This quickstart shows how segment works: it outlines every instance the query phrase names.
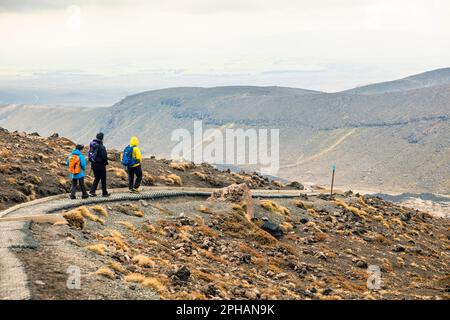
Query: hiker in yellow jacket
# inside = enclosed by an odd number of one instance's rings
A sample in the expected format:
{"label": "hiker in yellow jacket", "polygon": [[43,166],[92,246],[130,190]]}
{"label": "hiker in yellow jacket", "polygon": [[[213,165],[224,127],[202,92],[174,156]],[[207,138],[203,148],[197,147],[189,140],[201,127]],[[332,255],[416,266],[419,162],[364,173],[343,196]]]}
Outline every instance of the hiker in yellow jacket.
{"label": "hiker in yellow jacket", "polygon": [[[142,173],[142,168],[141,164],[142,160],[142,155],[140,149],[138,148],[139,142],[138,138],[134,135],[130,140],[129,144],[124,150],[122,157],[122,163],[126,168],[128,173],[129,183],[129,188],[130,192],[138,192],[142,179],[143,174]],[[136,175],[136,180],[134,179]]]}

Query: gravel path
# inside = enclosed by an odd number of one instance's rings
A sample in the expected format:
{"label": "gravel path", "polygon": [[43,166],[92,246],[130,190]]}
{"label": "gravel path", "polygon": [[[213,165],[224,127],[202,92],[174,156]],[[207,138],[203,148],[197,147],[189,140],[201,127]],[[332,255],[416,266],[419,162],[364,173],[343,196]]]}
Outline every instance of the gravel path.
{"label": "gravel path", "polygon": [[[193,196],[208,197],[214,189],[206,188],[194,188],[148,187],[143,189],[142,192],[133,194],[127,192],[127,189],[117,189],[111,190],[112,195],[106,198],[100,197],[85,199],[70,200],[67,195],[62,195],[54,196],[33,201],[15,206],[0,213],[0,299],[11,299],[15,300],[24,299],[30,299],[31,295],[28,285],[28,278],[21,263],[12,250],[15,248],[35,248],[36,244],[30,234],[30,221],[29,217],[39,215],[52,213],[63,210],[90,204],[137,200],[151,200],[161,198],[184,196]],[[289,190],[252,190],[252,194],[254,198],[286,198],[297,197],[301,194],[306,194],[311,195],[311,193],[305,191]],[[16,220],[20,217],[20,221],[11,221],[12,219]]]}

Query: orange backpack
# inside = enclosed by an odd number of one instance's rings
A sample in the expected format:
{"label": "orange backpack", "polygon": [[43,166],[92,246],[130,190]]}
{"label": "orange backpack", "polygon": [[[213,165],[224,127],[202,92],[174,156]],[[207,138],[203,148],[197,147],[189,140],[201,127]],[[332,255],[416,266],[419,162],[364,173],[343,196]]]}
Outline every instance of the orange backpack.
{"label": "orange backpack", "polygon": [[81,161],[78,155],[71,155],[69,159],[69,170],[71,174],[75,175],[80,173],[81,171]]}

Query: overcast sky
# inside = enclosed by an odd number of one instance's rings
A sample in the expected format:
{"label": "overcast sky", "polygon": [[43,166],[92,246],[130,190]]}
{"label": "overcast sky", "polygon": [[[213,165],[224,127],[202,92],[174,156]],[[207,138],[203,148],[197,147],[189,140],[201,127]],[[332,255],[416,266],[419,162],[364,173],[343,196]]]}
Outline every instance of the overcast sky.
{"label": "overcast sky", "polygon": [[450,66],[450,0],[203,0],[128,0],[82,1],[50,0],[42,1],[0,0],[0,86],[19,81],[52,86],[52,79],[57,79],[58,85],[73,84],[74,76],[81,86],[95,78],[105,87],[122,85],[128,91],[185,85],[190,86],[209,86],[234,84],[277,85],[331,91],[336,91],[368,83],[393,79],[428,70]]}

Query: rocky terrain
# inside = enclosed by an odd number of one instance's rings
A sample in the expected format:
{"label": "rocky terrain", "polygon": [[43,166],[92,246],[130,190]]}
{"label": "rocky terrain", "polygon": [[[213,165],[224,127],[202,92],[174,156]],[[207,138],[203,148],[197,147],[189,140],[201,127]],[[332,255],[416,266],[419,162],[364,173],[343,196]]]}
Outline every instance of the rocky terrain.
{"label": "rocky terrain", "polygon": [[[450,240],[448,219],[435,218],[425,213],[397,206],[374,197],[366,197],[348,192],[331,198],[325,195],[307,196],[292,199],[254,200],[254,220],[248,221],[246,214],[247,206],[240,203],[192,197],[151,201],[128,202],[91,206],[60,212],[60,220],[52,224],[32,224],[33,237],[40,243],[38,250],[19,250],[18,255],[24,263],[31,280],[33,298],[38,299],[449,299],[450,284],[449,261]],[[68,266],[78,266],[81,271],[81,290],[69,290],[66,286]],[[279,224],[285,234],[278,240],[260,227],[267,220]],[[366,285],[377,268],[380,272],[380,286],[371,291]]]}
{"label": "rocky terrain", "polygon": [[[0,211],[13,205],[40,198],[69,192],[70,186],[70,181],[66,162],[66,158],[74,148],[75,143],[56,134],[49,137],[42,137],[35,133],[13,132],[0,128]],[[146,158],[143,164],[144,173],[143,186],[162,185],[203,187],[221,187],[235,183],[247,183],[250,187],[263,189],[267,188],[276,189],[289,188],[276,181],[272,181],[257,174],[233,173],[226,171],[220,171],[207,164],[176,163],[169,160],[152,158]],[[120,157],[118,150],[109,150],[108,185],[111,188],[127,187],[127,175],[119,161]],[[86,178],[86,183],[89,187],[94,180],[91,172]],[[89,165],[86,173],[90,171]],[[87,146],[84,151],[86,155]]]}
{"label": "rocky terrain", "polygon": [[[450,111],[450,68],[445,68],[401,79],[334,93],[327,93],[293,88],[238,86],[209,88],[187,87],[150,91],[128,96],[109,108],[95,108],[55,107],[32,105],[5,105],[0,108],[0,126],[30,132],[37,131],[45,136],[56,132],[86,144],[100,130],[105,131],[107,144],[119,149],[128,142],[131,134],[138,134],[144,154],[168,157],[176,142],[172,141],[170,133],[175,129],[184,128],[193,132],[193,120],[202,120],[204,129],[219,128],[236,128],[249,129],[274,128],[280,130],[280,155],[281,167],[278,176],[306,182],[328,184],[330,179],[330,169],[333,164],[337,165],[337,185],[353,189],[373,189],[377,192],[450,194],[449,174],[450,130],[449,123]],[[83,129],[78,128],[80,123],[84,124]]]}
{"label": "rocky terrain", "polygon": [[[228,190],[247,190],[242,193],[231,191],[214,192],[211,199],[200,197],[184,197],[146,201],[128,201],[86,206],[58,212],[41,221],[37,220],[31,226],[32,237],[40,245],[35,249],[16,249],[17,254],[25,265],[34,299],[405,299],[449,299],[450,281],[449,265],[450,227],[449,220],[420,211],[392,204],[376,197],[340,192],[333,197],[319,192],[312,195],[303,194],[293,198],[267,199],[250,199],[247,194],[252,189],[302,189],[302,184],[271,181],[258,175],[220,171],[206,164],[199,165],[149,158],[144,161],[145,185],[163,185],[219,188],[233,184]],[[40,197],[67,192],[68,182],[64,159],[74,145],[73,141],[54,135],[48,138],[37,135],[0,130],[0,141],[0,184],[3,208]],[[117,151],[111,150],[109,171],[110,187],[126,187],[126,175],[119,163]],[[67,289],[67,271],[70,266],[80,267],[82,277],[80,290]],[[267,220],[280,227],[283,235],[277,238],[263,228]],[[380,271],[380,286],[373,290],[368,288],[367,281],[373,278],[373,268]]]}

